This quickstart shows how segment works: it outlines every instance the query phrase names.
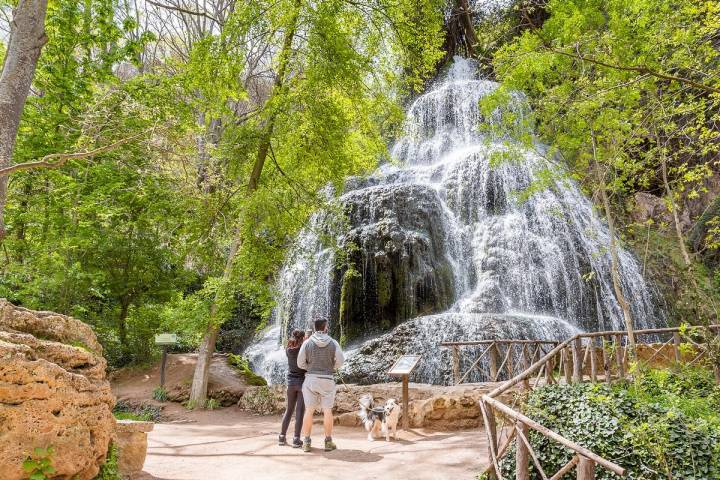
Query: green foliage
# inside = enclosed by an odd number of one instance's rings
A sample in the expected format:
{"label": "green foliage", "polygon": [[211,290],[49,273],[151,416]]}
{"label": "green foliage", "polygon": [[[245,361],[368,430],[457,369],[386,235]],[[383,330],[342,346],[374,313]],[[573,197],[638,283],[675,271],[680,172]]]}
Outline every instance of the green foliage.
{"label": "green foliage", "polygon": [[163,387],[161,386],[157,386],[153,391],[153,399],[157,400],[158,401],[163,402],[167,401],[168,394],[167,390]]}
{"label": "green foliage", "polygon": [[121,480],[118,467],[118,447],[113,443],[111,443],[108,450],[105,462],[100,468],[99,474],[95,477],[95,480]]}
{"label": "green foliage", "polygon": [[253,372],[247,359],[241,355],[229,354],[228,357],[228,362],[243,378],[248,385],[255,386],[263,386],[267,385],[267,381],[262,377]]}
{"label": "green foliage", "polygon": [[211,398],[207,400],[205,405],[205,409],[210,410],[214,410],[220,408],[220,404],[217,399]]}
{"label": "green foliage", "polygon": [[28,475],[29,480],[45,480],[52,477],[52,475],[55,471],[54,467],[52,467],[52,457],[54,450],[52,446],[45,448],[35,448],[32,456],[30,456],[23,461],[22,468]]}
{"label": "green foliage", "polygon": [[[634,383],[627,385],[583,384],[546,386],[531,393],[526,406],[526,414],[552,430],[606,458],[627,468],[629,478],[642,479],[683,478],[710,479],[720,475],[720,416],[717,403],[720,390],[707,370],[684,367],[678,370],[651,370],[638,376]],[[556,471],[572,458],[573,453],[532,430],[529,439],[546,471]],[[514,459],[512,451],[507,458],[513,458],[503,463],[503,472],[513,477]],[[598,479],[619,478],[603,468],[598,468]]]}
{"label": "green foliage", "polygon": [[[178,25],[178,32],[150,31],[147,11],[116,0],[51,2],[46,23],[49,41],[42,52],[31,96],[25,106],[13,162],[26,162],[57,152],[81,152],[121,142],[116,147],[91,157],[68,161],[63,168],[25,171],[12,176],[6,211],[8,234],[1,245],[0,296],[24,306],[74,315],[94,325],[111,367],[151,362],[159,355],[152,336],[166,330],[179,334],[181,350],[194,349],[211,321],[218,326],[239,313],[263,324],[273,305],[272,279],[296,233],[305,226],[310,214],[340,192],[346,176],[367,173],[387,154],[387,140],[396,132],[402,118],[401,102],[431,75],[441,54],[444,1],[434,0],[372,0],[361,3],[332,0],[314,3],[294,0],[242,2],[223,13],[223,22],[200,26]],[[255,191],[248,191],[247,185],[263,143],[269,151]],[[227,263],[228,251],[236,240],[239,252]],[[284,36],[293,30],[296,34],[284,49]],[[319,191],[330,185],[335,193],[327,196]]]}

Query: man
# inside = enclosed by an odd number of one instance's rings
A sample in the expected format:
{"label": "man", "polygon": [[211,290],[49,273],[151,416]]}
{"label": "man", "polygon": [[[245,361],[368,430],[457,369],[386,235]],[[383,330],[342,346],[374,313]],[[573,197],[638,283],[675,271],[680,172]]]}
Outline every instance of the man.
{"label": "man", "polygon": [[309,339],[304,342],[298,354],[297,365],[306,371],[306,375],[302,390],[306,410],[304,415],[302,432],[304,437],[303,446],[303,451],[311,452],[311,434],[314,412],[318,407],[322,408],[324,417],[325,451],[331,451],[337,448],[332,439],[333,420],[332,409],[334,404],[336,389],[334,377],[334,370],[341,367],[344,361],[344,355],[339,344],[327,334],[328,327],[327,320],[314,320],[315,331]]}

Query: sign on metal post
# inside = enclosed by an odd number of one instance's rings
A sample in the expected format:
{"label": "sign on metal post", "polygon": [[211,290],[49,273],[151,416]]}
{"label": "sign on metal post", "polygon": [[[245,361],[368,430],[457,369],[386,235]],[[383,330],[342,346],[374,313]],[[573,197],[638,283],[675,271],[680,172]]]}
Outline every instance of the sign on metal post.
{"label": "sign on metal post", "polygon": [[388,372],[389,375],[402,377],[403,413],[403,429],[407,431],[409,427],[409,375],[416,367],[421,359],[421,355],[402,355],[395,363]]}
{"label": "sign on metal post", "polygon": [[160,387],[164,387],[165,379],[165,370],[167,358],[167,346],[171,345],[175,345],[177,342],[177,334],[164,333],[155,335],[155,344],[161,346],[163,351],[162,356],[160,376]]}
{"label": "sign on metal post", "polygon": [[160,334],[155,334],[155,344],[163,346],[164,345],[173,345],[177,343],[177,335],[169,333],[164,333]]}

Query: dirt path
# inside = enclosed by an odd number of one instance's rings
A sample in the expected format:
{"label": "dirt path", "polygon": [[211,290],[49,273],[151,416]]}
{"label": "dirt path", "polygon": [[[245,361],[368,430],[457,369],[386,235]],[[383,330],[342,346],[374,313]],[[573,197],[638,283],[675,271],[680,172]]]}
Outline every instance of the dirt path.
{"label": "dirt path", "polygon": [[444,479],[473,480],[483,467],[487,448],[483,432],[479,430],[456,432],[431,432],[420,429],[409,432],[400,432],[398,441],[387,443],[383,440],[368,443],[365,433],[359,428],[336,427],[334,438],[340,450],[327,453],[322,450],[322,436],[321,425],[315,425],[313,438],[315,445],[312,453],[304,453],[299,449],[277,446],[279,417],[257,417],[231,407],[217,411],[189,413],[190,423],[157,424],[149,436],[149,448],[142,480],[249,480],[272,479],[313,480],[323,479],[382,480],[439,480]]}

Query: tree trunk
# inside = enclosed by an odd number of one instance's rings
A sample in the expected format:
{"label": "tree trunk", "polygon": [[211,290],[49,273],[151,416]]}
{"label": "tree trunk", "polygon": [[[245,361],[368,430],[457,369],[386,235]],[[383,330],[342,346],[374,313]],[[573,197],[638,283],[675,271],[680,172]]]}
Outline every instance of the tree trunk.
{"label": "tree trunk", "polygon": [[[660,151],[662,178],[666,194],[670,203],[670,209],[673,216],[674,226],[679,248],[680,248],[686,267],[691,268],[691,262],[685,243],[674,198],[674,193],[669,185],[667,173],[667,163],[664,151]],[[659,138],[656,133],[656,137],[658,148],[660,148]]]}
{"label": "tree trunk", "polygon": [[[206,332],[198,352],[198,357],[193,377],[189,399],[189,403],[195,407],[201,407],[205,405],[207,397],[207,389],[210,365],[221,323],[215,318],[217,314],[219,297],[225,292],[221,289],[216,296],[210,310],[210,318]],[[292,43],[297,29],[302,0],[295,0],[293,13],[288,24],[279,58],[278,71],[271,94],[267,101],[267,105],[279,95],[283,87],[292,50]],[[257,188],[269,150],[277,114],[277,110],[271,110],[270,114],[261,137],[257,155],[247,187],[246,193],[249,197]],[[224,283],[229,281],[232,271],[235,257],[241,245],[240,228],[237,228],[227,258],[223,274]]]}
{"label": "tree trunk", "polygon": [[635,341],[634,324],[631,313],[629,303],[626,299],[622,289],[622,285],[619,272],[619,259],[618,250],[615,233],[614,222],[604,176],[596,154],[596,147],[594,133],[592,136],[593,160],[593,166],[598,184],[599,191],[608,226],[610,240],[611,268],[611,276],[616,297],[618,302],[622,309],[630,350],[629,355],[631,359],[635,359]]}
{"label": "tree trunk", "polygon": [[[48,0],[20,0],[13,12],[13,18],[10,25],[11,31],[0,79],[0,169],[9,166],[11,162],[21,115],[30,89],[41,50],[47,41],[44,26]],[[0,176],[0,242],[5,236],[4,208],[7,196],[8,176]]]}

